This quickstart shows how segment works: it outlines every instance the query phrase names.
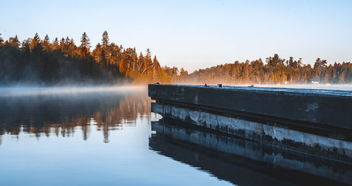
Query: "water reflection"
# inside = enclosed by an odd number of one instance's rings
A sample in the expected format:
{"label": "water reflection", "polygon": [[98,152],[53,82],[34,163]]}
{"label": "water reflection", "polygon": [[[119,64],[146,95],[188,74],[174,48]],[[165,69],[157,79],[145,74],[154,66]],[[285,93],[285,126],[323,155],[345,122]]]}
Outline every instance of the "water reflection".
{"label": "water reflection", "polygon": [[103,132],[104,138],[104,142],[109,142],[109,131],[117,130],[121,129],[121,124],[135,125],[134,121],[141,116],[145,117],[150,121],[150,99],[146,96],[145,88],[138,91],[130,91],[126,90],[114,91],[88,92],[57,94],[53,93],[49,94],[27,94],[20,96],[0,96],[0,144],[1,142],[1,136],[5,134],[18,135],[21,133],[27,133],[34,134],[37,138],[43,135],[48,136],[54,134],[62,137],[73,135],[77,128],[81,129],[85,140],[89,137],[90,126],[96,125],[98,130]]}
{"label": "water reflection", "polygon": [[149,139],[149,146],[161,154],[209,172],[217,177],[231,182],[238,185],[323,185],[352,184],[352,172],[351,165],[347,165],[304,155],[293,152],[285,151],[246,140],[242,139],[225,136],[180,125],[182,123],[167,119],[161,119],[160,121],[152,122],[152,128],[156,133]]}
{"label": "water reflection", "polygon": [[[144,90],[138,91],[127,91],[103,91],[57,94],[28,94],[17,96],[0,96],[0,145],[2,136],[5,142],[0,146],[0,163],[2,167],[0,181],[5,185],[38,185],[38,179],[45,183],[56,183],[56,185],[107,185],[125,185],[133,183],[137,185],[215,185],[232,183],[242,185],[315,185],[352,183],[352,170],[345,166],[338,166],[310,157],[301,157],[291,153],[284,152],[240,139],[182,127],[164,119],[157,122],[152,122],[152,130],[157,131],[152,133],[149,125],[151,121],[157,118],[150,114],[150,100]],[[13,137],[21,136],[22,140],[18,141],[9,140],[8,136]],[[39,138],[46,136],[51,136],[42,140],[33,140],[33,136]],[[72,137],[77,132],[82,133],[82,138],[78,136]],[[52,136],[59,136],[64,138],[52,138]],[[60,180],[55,179],[60,176]]]}
{"label": "water reflection", "polygon": [[150,113],[150,100],[144,90],[103,91],[67,91],[55,91],[49,90],[39,94],[30,92],[11,94],[4,95],[0,89],[0,139],[4,140],[0,147],[0,185],[55,185],[59,186],[66,185],[175,185],[230,185],[225,181],[219,180],[207,173],[161,155],[149,149],[148,140],[151,134],[150,121],[160,119],[158,115]]}

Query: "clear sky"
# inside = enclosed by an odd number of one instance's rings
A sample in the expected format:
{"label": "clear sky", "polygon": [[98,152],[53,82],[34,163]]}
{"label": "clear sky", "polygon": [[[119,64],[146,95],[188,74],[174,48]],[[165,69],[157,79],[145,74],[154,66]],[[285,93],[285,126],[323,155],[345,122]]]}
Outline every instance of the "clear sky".
{"label": "clear sky", "polygon": [[107,30],[110,36],[110,40],[125,47],[136,47],[138,51],[144,51],[148,48],[156,55],[162,65],[184,67],[189,70],[207,67],[219,64],[228,63],[238,60],[264,58],[276,53],[285,58],[292,56],[297,58],[302,57],[304,63],[313,63],[317,57],[327,59],[329,63],[347,61],[352,61],[352,1],[346,0],[315,0],[275,0],[258,1],[250,0],[214,0],[210,1],[202,0],[197,1],[185,0],[136,1],[128,0],[123,1],[95,0],[56,0],[0,0],[0,31],[5,39],[17,34],[20,40],[32,37],[37,31],[42,39],[47,33],[51,38],[67,36],[74,38],[78,45],[82,33],[86,31],[91,40],[93,45],[100,41],[103,31]]}

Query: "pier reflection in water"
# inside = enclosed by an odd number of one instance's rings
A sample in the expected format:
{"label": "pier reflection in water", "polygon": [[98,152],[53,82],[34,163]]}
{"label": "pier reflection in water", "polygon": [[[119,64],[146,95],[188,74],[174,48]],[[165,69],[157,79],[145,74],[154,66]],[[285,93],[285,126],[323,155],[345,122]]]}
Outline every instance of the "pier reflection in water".
{"label": "pier reflection in water", "polygon": [[157,151],[161,154],[210,172],[211,173],[221,179],[227,180],[235,184],[242,185],[325,185],[352,184],[352,170],[351,166],[337,162],[333,162],[329,160],[312,157],[295,152],[287,151],[273,147],[242,139],[202,130],[198,128],[192,128],[187,124],[181,123],[177,121],[164,118],[158,121],[152,122],[152,128],[156,133],[150,138],[149,143],[152,149]]}
{"label": "pier reflection in water", "polygon": [[332,184],[351,183],[351,168],[311,158],[276,150],[243,140],[190,128],[162,119],[160,115],[150,113],[150,99],[146,96],[146,91],[142,89],[137,91],[98,91],[91,92],[26,95],[15,96],[7,95],[0,95],[0,185],[227,185],[231,184],[246,185],[269,185]]}

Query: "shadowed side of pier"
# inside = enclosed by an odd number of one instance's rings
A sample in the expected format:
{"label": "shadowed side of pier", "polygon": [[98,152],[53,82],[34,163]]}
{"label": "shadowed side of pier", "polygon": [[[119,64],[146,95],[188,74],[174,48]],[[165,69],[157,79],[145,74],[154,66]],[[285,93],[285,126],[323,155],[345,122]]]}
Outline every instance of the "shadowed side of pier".
{"label": "shadowed side of pier", "polygon": [[296,89],[266,88],[246,87],[206,86],[174,85],[170,85],[150,84],[148,92],[149,96],[156,101],[152,106],[152,111],[160,114],[165,117],[184,122],[192,125],[262,143],[278,146],[289,150],[298,151],[339,161],[349,162],[352,158],[352,126],[350,122],[352,118],[350,111],[352,111],[352,93],[347,91],[339,91]]}

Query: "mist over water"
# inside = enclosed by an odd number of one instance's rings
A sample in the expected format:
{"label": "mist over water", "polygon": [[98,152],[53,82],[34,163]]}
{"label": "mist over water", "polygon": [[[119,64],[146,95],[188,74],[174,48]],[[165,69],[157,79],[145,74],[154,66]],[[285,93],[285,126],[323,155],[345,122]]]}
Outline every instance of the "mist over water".
{"label": "mist over water", "polygon": [[47,87],[25,86],[16,86],[4,87],[0,87],[0,96],[4,97],[9,96],[26,96],[49,95],[71,94],[87,93],[91,93],[122,92],[130,91],[137,92],[146,91],[146,86],[130,86],[124,85],[126,86],[69,86],[51,87]]}
{"label": "mist over water", "polygon": [[[118,92],[143,92],[147,93],[147,85],[139,85],[103,86],[58,86],[50,87],[26,86],[16,85],[14,86],[0,87],[0,97],[17,96],[29,96],[50,95],[54,96],[65,95],[71,95],[89,93],[95,93]],[[282,88],[307,89],[316,89],[335,90],[339,90],[352,91],[352,84],[223,84],[229,86],[250,86],[259,87]],[[191,85],[198,85],[194,83],[187,83]]]}

